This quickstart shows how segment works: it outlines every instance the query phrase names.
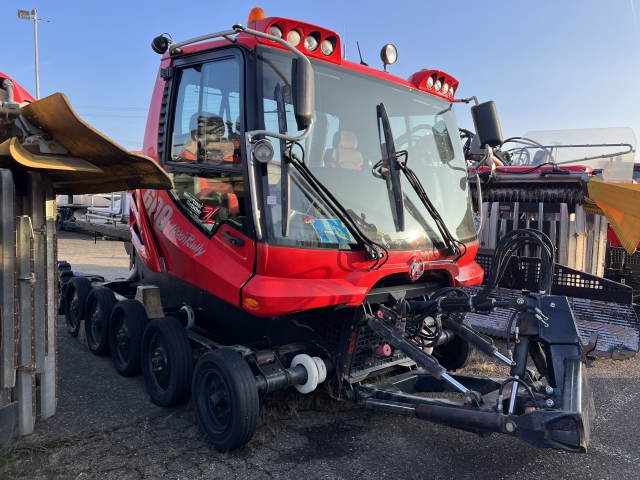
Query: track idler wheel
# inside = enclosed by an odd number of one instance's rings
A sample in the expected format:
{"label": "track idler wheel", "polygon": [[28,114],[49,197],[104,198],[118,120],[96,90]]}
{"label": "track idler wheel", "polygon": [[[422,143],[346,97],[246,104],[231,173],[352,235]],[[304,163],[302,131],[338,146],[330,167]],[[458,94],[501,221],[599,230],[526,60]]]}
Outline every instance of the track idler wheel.
{"label": "track idler wheel", "polygon": [[144,306],[137,300],[126,299],[118,302],[115,306],[112,313],[109,331],[112,361],[119,374],[125,377],[137,375],[141,373],[141,350],[143,335],[148,322],[148,318]]}
{"label": "track idler wheel", "polygon": [[89,293],[86,304],[85,321],[85,331],[88,345],[90,350],[97,355],[104,355],[110,352],[109,333],[109,328],[112,311],[117,302],[115,295],[110,289],[103,287],[96,287]]}
{"label": "track idler wheel", "polygon": [[218,452],[227,452],[238,448],[249,442],[253,436],[257,427],[259,412],[259,401],[256,380],[249,366],[239,353],[229,349],[222,348],[210,351],[201,356],[195,367],[192,380],[192,400],[198,425]]}
{"label": "track idler wheel", "polygon": [[151,320],[147,326],[143,336],[141,357],[142,361],[142,371],[146,387],[152,402],[158,406],[165,407],[179,403],[186,398],[189,393],[193,368],[193,362],[191,346],[186,330],[178,320],[172,317],[164,317]]}
{"label": "track idler wheel", "polygon": [[73,337],[77,337],[80,330],[81,320],[85,319],[85,313],[87,300],[92,288],[91,283],[87,278],[81,277],[73,277],[68,283],[66,287],[64,308],[64,312],[68,330]]}

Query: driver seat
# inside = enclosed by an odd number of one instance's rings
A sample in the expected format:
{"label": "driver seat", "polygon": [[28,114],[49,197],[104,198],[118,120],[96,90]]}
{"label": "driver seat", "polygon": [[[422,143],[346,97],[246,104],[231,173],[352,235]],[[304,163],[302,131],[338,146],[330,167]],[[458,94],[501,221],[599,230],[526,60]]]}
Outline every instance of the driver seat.
{"label": "driver seat", "polygon": [[327,149],[324,155],[323,160],[325,166],[335,167],[360,170],[363,163],[363,158],[361,153],[356,150],[358,144],[356,135],[351,132],[343,130],[335,133],[333,137],[333,148]]}

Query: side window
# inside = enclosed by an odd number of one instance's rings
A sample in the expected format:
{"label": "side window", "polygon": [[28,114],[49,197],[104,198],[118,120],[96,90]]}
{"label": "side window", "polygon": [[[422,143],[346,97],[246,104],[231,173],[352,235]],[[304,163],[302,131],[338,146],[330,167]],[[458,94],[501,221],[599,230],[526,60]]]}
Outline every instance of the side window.
{"label": "side window", "polygon": [[227,223],[241,230],[247,231],[247,220],[245,208],[240,143],[240,68],[237,59],[226,59],[190,66],[179,70],[177,91],[171,135],[172,143],[171,158],[168,163],[175,187],[170,193],[185,213],[207,233],[211,234],[221,225]]}
{"label": "side window", "polygon": [[240,164],[240,94],[239,67],[237,59],[226,59],[215,62],[197,65],[182,69],[178,78],[179,83],[173,124],[171,160],[178,162],[192,162],[227,166],[231,168]]}

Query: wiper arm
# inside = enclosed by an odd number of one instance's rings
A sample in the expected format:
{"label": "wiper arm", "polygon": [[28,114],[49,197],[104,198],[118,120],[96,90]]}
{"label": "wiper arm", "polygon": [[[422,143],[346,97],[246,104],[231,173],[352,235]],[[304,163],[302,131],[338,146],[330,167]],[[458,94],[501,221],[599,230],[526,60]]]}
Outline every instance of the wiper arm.
{"label": "wiper arm", "polygon": [[[364,247],[366,253],[375,263],[370,267],[369,272],[377,267],[379,269],[386,263],[389,257],[388,250],[383,246],[373,241],[362,229],[335,197],[328,188],[317,179],[306,165],[292,150],[295,143],[292,143],[285,153],[286,160],[292,164],[303,178],[314,190],[325,203],[331,207],[341,221],[349,228],[350,232],[358,243]],[[304,148],[303,150],[303,159],[304,157]]]}
{"label": "wiper arm", "polygon": [[397,231],[403,232],[405,229],[404,201],[401,181],[397,164],[397,158],[394,139],[388,114],[383,102],[377,108],[378,117],[381,121],[387,154],[387,158],[389,171],[389,175],[386,179],[388,187],[390,183],[391,188],[389,193],[390,199],[392,198],[395,205],[395,213],[394,218]]}
{"label": "wiper arm", "polygon": [[[281,217],[282,237],[286,237],[289,235],[290,215],[290,185],[289,164],[285,155],[286,147],[286,141],[280,138],[281,178]],[[277,108],[277,112],[279,133],[283,135],[287,135],[286,107],[282,88],[278,82],[275,88],[275,96]]]}
{"label": "wiper arm", "polygon": [[437,210],[429,198],[417,176],[407,165],[408,157],[408,152],[404,151],[398,153],[405,156],[405,163],[398,161],[398,167],[404,172],[407,179],[433,219],[443,239],[446,246],[447,256],[452,255],[458,255],[458,259],[463,253],[461,252],[460,245],[463,244],[454,238]]}
{"label": "wiper arm", "polygon": [[[379,115],[381,119],[385,137],[391,181],[393,182],[395,175],[397,181],[394,184],[394,192],[397,197],[398,192],[402,195],[399,173],[400,169],[404,172],[405,176],[433,219],[445,243],[447,255],[456,255],[461,256],[460,242],[454,238],[437,210],[429,198],[417,176],[407,165],[408,157],[408,151],[396,152],[395,147],[395,142],[392,133],[388,115],[385,105],[382,102],[378,107]],[[404,203],[399,203],[396,198],[396,209],[399,210],[402,206],[402,230],[404,230]],[[406,157],[404,163],[398,161],[398,155]],[[396,183],[399,189],[395,188]]]}

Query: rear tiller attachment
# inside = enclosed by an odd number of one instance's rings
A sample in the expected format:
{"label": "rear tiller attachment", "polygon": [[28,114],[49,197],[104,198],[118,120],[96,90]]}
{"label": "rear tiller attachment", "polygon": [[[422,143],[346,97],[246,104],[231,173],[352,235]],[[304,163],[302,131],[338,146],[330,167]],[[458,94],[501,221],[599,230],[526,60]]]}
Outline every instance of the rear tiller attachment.
{"label": "rear tiller attachment", "polygon": [[[540,292],[547,292],[553,266],[548,240],[537,230],[519,230],[505,236],[496,249],[497,258],[487,286],[475,296],[468,296],[464,291],[451,287],[440,290],[427,301],[410,301],[400,298],[394,308],[382,306],[375,312],[368,308],[368,326],[387,342],[417,363],[418,369],[393,378],[357,387],[358,401],[363,408],[387,411],[407,415],[484,435],[494,432],[509,434],[539,447],[550,447],[575,452],[585,452],[589,441],[591,424],[595,412],[592,394],[589,388],[581,350],[582,344],[571,308],[566,297],[547,295],[521,295],[505,303],[488,298],[493,285],[501,275],[501,266],[507,263],[512,253],[526,244],[542,247],[544,271]],[[510,366],[510,377],[506,379],[487,378],[470,375],[448,373],[431,354],[433,348],[447,343],[454,333],[488,356],[496,357]],[[465,319],[465,312],[489,312],[499,308],[511,308],[510,327],[515,325],[515,342],[507,339],[508,356],[500,354],[492,342],[476,332]],[[415,394],[425,392],[460,392],[463,399],[426,398]],[[537,372],[527,368],[529,357]]]}

